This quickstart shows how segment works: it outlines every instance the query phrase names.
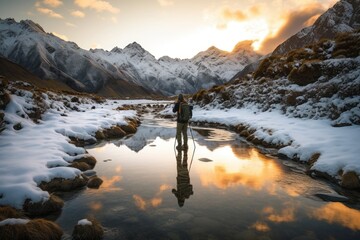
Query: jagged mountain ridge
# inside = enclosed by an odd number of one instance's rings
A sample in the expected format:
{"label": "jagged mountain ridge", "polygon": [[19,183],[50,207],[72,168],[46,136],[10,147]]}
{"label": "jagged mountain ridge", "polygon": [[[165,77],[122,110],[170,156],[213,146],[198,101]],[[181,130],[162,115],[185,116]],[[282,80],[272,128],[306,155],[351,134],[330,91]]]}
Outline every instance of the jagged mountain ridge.
{"label": "jagged mountain ridge", "polygon": [[41,26],[29,20],[22,21],[19,23],[12,19],[0,20],[0,54],[11,61],[23,67],[42,79],[60,80],[75,90],[93,93],[102,93],[108,96],[129,96],[133,95],[138,96],[145,95],[149,96],[155,94],[148,90],[131,82],[125,81],[126,77],[123,73],[119,72],[115,74],[106,70],[104,66],[96,62],[88,52],[80,48],[74,43],[70,42],[66,42],[51,34],[46,33]]}
{"label": "jagged mountain ridge", "polygon": [[[109,93],[116,94],[116,90],[129,95],[128,88],[133,88],[140,94],[148,95],[155,92],[165,95],[171,95],[181,93],[192,93],[201,88],[206,88],[218,84],[222,84],[226,82],[241,69],[250,62],[257,60],[260,56],[251,49],[251,42],[243,42],[230,53],[222,51],[212,47],[205,51],[198,54],[193,59],[173,59],[169,57],[164,57],[157,59],[135,42],[122,49],[116,47],[110,51],[99,49],[87,51],[78,47],[75,43],[65,41],[51,34],[45,32],[41,26],[29,20],[17,22],[12,19],[0,20],[0,54],[6,58],[22,66],[42,79],[54,79],[61,80],[74,89],[79,91]],[[111,87],[115,87],[113,92]]]}
{"label": "jagged mountain ridge", "polygon": [[324,13],[315,21],[313,25],[305,28],[300,31],[291,37],[281,44],[273,51],[273,55],[279,54],[283,54],[291,50],[300,48],[305,46],[316,42],[324,38],[329,39],[334,39],[338,33],[349,32],[360,28],[360,0],[339,0],[333,7],[329,9]]}

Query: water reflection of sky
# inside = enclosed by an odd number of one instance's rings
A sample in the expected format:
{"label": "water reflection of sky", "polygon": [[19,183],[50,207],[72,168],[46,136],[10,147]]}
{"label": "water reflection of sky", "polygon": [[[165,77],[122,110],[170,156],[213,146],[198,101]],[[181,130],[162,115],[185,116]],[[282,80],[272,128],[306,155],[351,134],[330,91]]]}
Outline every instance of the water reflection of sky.
{"label": "water reflection of sky", "polygon": [[[179,175],[174,147],[174,126],[169,124],[164,128],[143,124],[134,137],[104,144],[88,150],[98,161],[95,169],[104,182],[98,190],[87,190],[66,204],[62,215],[58,221],[64,226],[79,218],[94,215],[108,229],[104,239],[135,238],[191,239],[196,238],[205,239],[209,238],[220,239],[291,239],[297,237],[312,239],[355,239],[359,237],[360,224],[359,226],[360,211],[342,203],[327,203],[315,198],[314,194],[320,192],[333,192],[332,188],[320,181],[316,181],[301,173],[290,170],[277,160],[262,154],[240,141],[235,134],[222,130],[210,131],[206,129],[195,129],[194,136],[196,143],[196,150],[193,155],[194,145],[190,137],[187,165],[190,169],[189,175],[193,193],[186,198],[183,207],[179,207],[177,199],[172,190],[179,187]],[[70,209],[76,209],[77,217],[73,220],[74,214]]]}

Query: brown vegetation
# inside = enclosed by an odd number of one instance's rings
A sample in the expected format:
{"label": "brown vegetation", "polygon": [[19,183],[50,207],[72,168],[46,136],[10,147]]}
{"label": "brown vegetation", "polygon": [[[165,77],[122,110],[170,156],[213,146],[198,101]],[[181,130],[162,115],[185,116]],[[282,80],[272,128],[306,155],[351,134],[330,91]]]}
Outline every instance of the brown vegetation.
{"label": "brown vegetation", "polygon": [[55,178],[48,182],[41,182],[39,186],[42,190],[50,192],[61,191],[69,191],[80,188],[84,187],[87,183],[87,180],[82,177],[78,176],[73,179]]}
{"label": "brown vegetation", "polygon": [[34,216],[43,216],[52,213],[57,212],[61,210],[64,204],[63,200],[56,196],[52,194],[49,199],[43,202],[33,202],[29,200],[26,200],[23,206],[23,208],[27,215]]}
{"label": "brown vegetation", "polygon": [[8,225],[0,226],[0,239],[9,240],[60,240],[63,233],[61,229],[56,223],[43,219],[35,219],[30,221],[25,224],[20,224]]}
{"label": "brown vegetation", "polygon": [[[0,206],[0,221],[1,221],[8,218],[23,218],[24,216],[25,215],[21,212],[12,207],[8,206]],[[2,239],[1,237],[0,239]]]}
{"label": "brown vegetation", "polygon": [[101,225],[97,220],[93,219],[89,219],[89,221],[93,224],[89,225],[77,225],[75,226],[73,231],[72,236],[74,240],[84,240],[82,239],[91,240],[98,240],[102,239],[104,233],[103,229]]}

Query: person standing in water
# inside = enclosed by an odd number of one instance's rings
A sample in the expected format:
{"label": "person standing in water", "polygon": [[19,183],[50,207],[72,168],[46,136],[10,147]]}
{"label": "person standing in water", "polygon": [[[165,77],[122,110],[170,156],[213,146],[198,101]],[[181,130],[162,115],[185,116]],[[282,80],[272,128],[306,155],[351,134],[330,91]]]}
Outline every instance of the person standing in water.
{"label": "person standing in water", "polygon": [[[176,150],[187,150],[188,148],[188,140],[187,131],[190,118],[191,120],[192,114],[192,106],[189,106],[184,97],[182,94],[179,94],[178,99],[173,108],[173,112],[175,113],[176,111],[177,115],[177,122],[176,137],[178,144],[176,148],[178,149]],[[183,138],[183,143],[182,140],[182,136]]]}

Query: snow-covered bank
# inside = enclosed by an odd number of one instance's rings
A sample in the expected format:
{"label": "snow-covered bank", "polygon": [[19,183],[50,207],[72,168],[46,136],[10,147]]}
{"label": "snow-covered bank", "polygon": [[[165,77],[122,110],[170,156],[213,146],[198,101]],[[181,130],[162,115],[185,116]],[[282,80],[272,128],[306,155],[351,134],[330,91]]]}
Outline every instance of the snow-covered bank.
{"label": "snow-covered bank", "polygon": [[[192,120],[198,122],[217,123],[229,126],[245,125],[250,129],[255,129],[253,135],[257,138],[268,143],[286,146],[279,149],[279,153],[283,154],[293,159],[298,159],[307,163],[315,153],[320,153],[320,156],[311,169],[320,172],[326,173],[333,177],[337,177],[340,172],[344,173],[354,171],[359,177],[360,173],[360,150],[359,146],[360,138],[360,126],[356,125],[344,127],[331,127],[331,120],[317,120],[293,118],[288,117],[276,111],[268,112],[263,112],[253,109],[248,108],[238,109],[215,109],[208,110],[195,107]],[[162,114],[169,114],[172,110],[168,108]]]}
{"label": "snow-covered bank", "polygon": [[126,118],[135,118],[137,113],[133,110],[120,111],[115,109],[123,104],[150,102],[146,100],[130,101],[107,101],[103,103],[97,103],[91,99],[64,95],[59,95],[49,92],[41,94],[42,108],[46,109],[38,123],[34,123],[29,117],[34,110],[39,107],[39,101],[33,91],[17,90],[10,95],[11,99],[4,111],[5,128],[0,135],[0,205],[10,205],[21,210],[26,199],[36,202],[44,201],[49,199],[49,193],[40,189],[38,185],[42,182],[48,182],[55,178],[73,179],[81,176],[81,171],[75,168],[67,167],[74,160],[87,155],[86,150],[72,144],[69,137],[85,140],[96,140],[95,135],[98,130],[107,129],[115,125],[128,125]]}

